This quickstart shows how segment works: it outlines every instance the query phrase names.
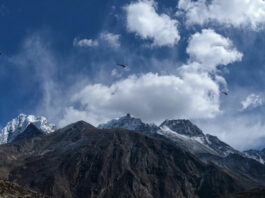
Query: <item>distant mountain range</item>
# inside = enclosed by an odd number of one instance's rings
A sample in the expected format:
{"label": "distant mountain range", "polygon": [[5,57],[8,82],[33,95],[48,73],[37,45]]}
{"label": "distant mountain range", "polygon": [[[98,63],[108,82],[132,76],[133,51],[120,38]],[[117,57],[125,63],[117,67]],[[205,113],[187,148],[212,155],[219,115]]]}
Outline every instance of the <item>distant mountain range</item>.
{"label": "distant mountain range", "polygon": [[[233,148],[227,144],[218,139],[218,137],[207,134],[206,135],[195,125],[188,120],[166,120],[159,126],[152,124],[143,123],[141,119],[132,117],[129,113],[127,115],[118,119],[114,119],[105,124],[101,124],[97,127],[102,129],[119,128],[138,131],[146,134],[155,136],[159,135],[163,136],[171,141],[175,142],[181,145],[188,151],[201,154],[204,153],[208,153],[223,157],[226,157],[230,154],[238,154],[243,156],[249,158],[253,159],[263,164],[264,164],[265,160],[265,149],[260,151],[258,150],[250,150],[241,152]],[[54,132],[56,128],[55,124],[49,123],[47,119],[42,116],[38,116],[21,114],[16,118],[12,119],[4,128],[0,130],[0,144],[10,143],[18,139],[22,138],[24,132],[25,138],[29,138],[35,136],[33,135],[48,134]],[[26,131],[30,130],[33,126],[39,129],[38,134],[31,134]]]}
{"label": "distant mountain range", "polygon": [[188,120],[166,120],[159,125],[145,123],[129,114],[96,127],[82,121],[70,125],[58,130],[43,117],[38,117],[21,114],[10,122],[1,130],[0,163],[0,177],[27,187],[40,193],[54,197],[82,197],[163,197],[194,198],[216,198],[226,194],[238,192],[265,185],[265,178],[264,151],[252,150],[241,152],[233,148],[216,137],[202,132],[198,127]]}

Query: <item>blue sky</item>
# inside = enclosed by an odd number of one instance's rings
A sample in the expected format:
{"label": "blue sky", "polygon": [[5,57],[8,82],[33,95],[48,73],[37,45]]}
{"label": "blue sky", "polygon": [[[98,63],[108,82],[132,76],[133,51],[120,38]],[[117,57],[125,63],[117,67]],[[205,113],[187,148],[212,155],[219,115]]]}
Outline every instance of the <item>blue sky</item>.
{"label": "blue sky", "polygon": [[[225,0],[221,2],[217,0],[208,1],[204,0],[194,1],[189,0],[169,1],[142,0],[126,1],[118,0],[114,1],[82,0],[76,2],[68,0],[64,1],[48,1],[38,2],[31,0],[24,2],[1,0],[0,5],[0,21],[1,25],[0,50],[4,53],[0,58],[0,126],[4,126],[7,122],[21,113],[43,115],[59,126],[82,119],[95,125],[128,113],[141,118],[147,122],[161,123],[165,119],[174,119],[183,118],[190,119],[206,132],[215,135],[239,149],[256,148],[265,148],[265,120],[264,116],[265,98],[264,90],[265,80],[264,76],[265,72],[265,6],[262,0]],[[127,64],[129,68],[123,69],[116,66],[117,62]],[[227,91],[230,95],[226,96],[221,91]]]}

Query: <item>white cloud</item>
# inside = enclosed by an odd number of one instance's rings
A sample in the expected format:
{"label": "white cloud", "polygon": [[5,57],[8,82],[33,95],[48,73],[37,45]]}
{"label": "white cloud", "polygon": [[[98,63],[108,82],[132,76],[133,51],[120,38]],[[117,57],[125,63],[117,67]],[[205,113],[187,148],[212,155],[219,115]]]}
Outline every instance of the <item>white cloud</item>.
{"label": "white cloud", "polygon": [[73,42],[73,46],[78,47],[95,47],[99,45],[97,40],[87,39],[80,39],[80,40],[76,38],[75,38]]}
{"label": "white cloud", "polygon": [[184,65],[178,69],[182,73],[206,73],[210,74],[214,76],[214,80],[218,85],[222,86],[222,89],[226,90],[227,84],[225,79],[219,74],[219,70],[220,66],[225,66],[229,64],[237,61],[241,61],[243,54],[237,51],[233,45],[232,41],[228,39],[217,33],[211,29],[203,29],[201,33],[196,33],[191,36],[190,40],[186,50],[190,57],[188,64]]}
{"label": "white cloud", "polygon": [[[85,111],[90,113],[90,117],[86,118],[90,121],[96,121],[97,124],[111,118],[119,116],[128,112],[140,117],[148,121],[160,121],[166,118],[182,117],[187,118],[206,118],[213,117],[220,112],[218,105],[219,101],[218,97],[219,93],[218,87],[214,81],[207,75],[202,76],[197,74],[186,75],[181,78],[174,76],[161,76],[157,74],[149,73],[144,75],[138,76],[133,75],[125,79],[116,82],[109,86],[101,84],[92,84],[85,87],[73,96],[72,101],[74,102],[80,103],[84,109],[79,112],[82,116],[84,111]],[[66,118],[70,116],[66,110]]]}
{"label": "white cloud", "polygon": [[263,105],[264,102],[262,97],[259,95],[253,94],[248,95],[242,102],[241,100],[242,109],[240,110],[245,110],[251,108],[255,108],[259,106]]}
{"label": "white cloud", "polygon": [[172,46],[177,44],[180,38],[180,36],[177,27],[178,23],[176,19],[171,19],[169,15],[163,14],[160,15],[156,12],[154,0],[141,0],[137,2],[129,4],[126,8],[127,16],[127,28],[129,32],[133,32],[140,36],[143,39],[151,39],[153,42],[152,46]]}
{"label": "white cloud", "polygon": [[[221,113],[219,97],[219,83],[226,84],[225,79],[221,76],[217,74],[217,65],[226,65],[235,61],[239,61],[242,55],[233,48],[231,41],[219,35],[211,30],[203,30],[202,33],[198,33],[192,36],[190,40],[189,47],[187,51],[191,58],[186,65],[181,66],[179,70],[179,76],[169,75],[162,75],[151,73],[136,76],[132,75],[127,78],[115,82],[110,85],[98,84],[90,84],[86,86],[80,91],[76,92],[72,99],[72,104],[71,108],[79,104],[81,116],[83,116],[84,112],[88,112],[90,116],[87,121],[93,121],[97,124],[126,113],[131,113],[136,116],[141,118],[146,121],[158,122],[165,119],[180,118],[212,118]],[[200,50],[205,45],[211,59],[209,63],[209,57],[205,53],[201,53]],[[66,118],[71,115],[65,113]],[[215,55],[220,57],[214,60]],[[79,112],[77,107],[74,112]]]}
{"label": "white cloud", "polygon": [[206,24],[210,22],[216,22],[223,25],[237,27],[249,27],[255,30],[259,29],[265,25],[265,4],[263,0],[211,0],[210,2],[207,0],[200,0],[196,1],[188,0],[180,0],[178,4],[179,9],[185,12],[188,25],[197,24],[201,25]]}
{"label": "white cloud", "polygon": [[223,37],[222,35],[218,34],[213,30],[209,29],[205,29],[200,33],[195,33],[191,38],[189,42],[189,44],[187,48],[187,52],[190,56],[190,61],[195,62],[202,64],[202,69],[209,72],[215,71],[217,65],[226,65],[233,62],[241,60],[242,56],[242,54],[236,50],[233,46],[232,42],[227,38]]}
{"label": "white cloud", "polygon": [[114,48],[116,48],[120,47],[120,36],[119,34],[115,34],[107,32],[102,33],[100,35],[100,39],[107,42],[108,44]]}
{"label": "white cloud", "polygon": [[[64,119],[59,121],[58,125],[59,127],[63,127],[70,123],[72,123],[82,120],[86,121],[84,120],[86,120],[90,117],[87,111],[83,111],[77,110],[70,106],[71,107],[67,107],[64,112]],[[92,121],[93,123],[93,120]]]}
{"label": "white cloud", "polygon": [[73,46],[78,47],[96,47],[100,45],[101,43],[101,45],[106,43],[110,46],[114,48],[119,48],[120,46],[120,36],[119,34],[115,34],[107,32],[104,32],[100,34],[98,39],[93,40],[91,39],[80,39],[74,38],[73,42]]}

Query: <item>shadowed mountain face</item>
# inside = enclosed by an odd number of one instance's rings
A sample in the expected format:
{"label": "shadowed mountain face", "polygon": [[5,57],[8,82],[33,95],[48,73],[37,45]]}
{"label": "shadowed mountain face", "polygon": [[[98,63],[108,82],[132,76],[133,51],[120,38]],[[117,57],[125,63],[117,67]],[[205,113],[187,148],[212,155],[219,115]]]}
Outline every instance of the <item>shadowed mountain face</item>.
{"label": "shadowed mountain face", "polygon": [[97,129],[90,125],[84,122],[77,122],[49,135],[36,137],[31,139],[18,141],[8,144],[0,146],[0,176],[28,187],[42,193],[56,197],[68,198],[107,197],[133,197],[140,198],[145,197],[160,198],[164,197],[169,198],[214,198],[226,194],[240,191],[246,188],[246,184],[241,183],[235,176],[227,174],[219,168],[213,165],[206,165],[192,155],[173,145],[164,141],[135,132],[121,129],[113,129],[107,130]]}
{"label": "shadowed mountain face", "polygon": [[29,124],[27,128],[21,133],[15,137],[13,141],[23,140],[24,139],[28,139],[39,136],[43,135],[43,132],[39,129],[33,124],[31,124],[33,123]]}
{"label": "shadowed mountain face", "polygon": [[231,154],[228,156],[224,158],[218,157],[211,155],[207,155],[203,154],[199,156],[198,156],[202,161],[207,162],[207,161],[213,163],[217,164],[220,167],[224,168],[229,171],[241,178],[241,179],[250,181],[253,185],[252,184],[252,188],[256,187],[263,186],[265,185],[265,166],[257,161],[253,159],[243,157],[243,156],[236,154]]}

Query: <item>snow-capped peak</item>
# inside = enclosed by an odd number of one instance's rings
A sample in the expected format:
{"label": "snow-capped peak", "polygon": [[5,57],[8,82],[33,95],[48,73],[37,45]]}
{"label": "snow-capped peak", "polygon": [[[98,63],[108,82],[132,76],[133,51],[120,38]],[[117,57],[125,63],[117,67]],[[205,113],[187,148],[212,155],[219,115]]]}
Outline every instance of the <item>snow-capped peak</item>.
{"label": "snow-capped peak", "polygon": [[152,124],[147,124],[142,122],[141,119],[132,117],[130,114],[126,114],[128,115],[122,117],[118,119],[114,119],[104,124],[100,124],[97,128],[106,129],[121,128],[130,130],[134,130],[149,134],[151,133],[155,133],[156,132],[158,128],[156,125]]}
{"label": "snow-capped peak", "polygon": [[18,117],[13,119],[9,122],[7,124],[0,132],[0,144],[9,143],[13,141],[17,135],[18,135],[24,132],[24,131],[30,124],[31,123],[35,125],[38,128],[45,134],[47,134],[55,131],[56,129],[55,125],[54,124],[50,124],[46,118],[42,116],[35,117],[37,116],[31,115],[19,114]]}

